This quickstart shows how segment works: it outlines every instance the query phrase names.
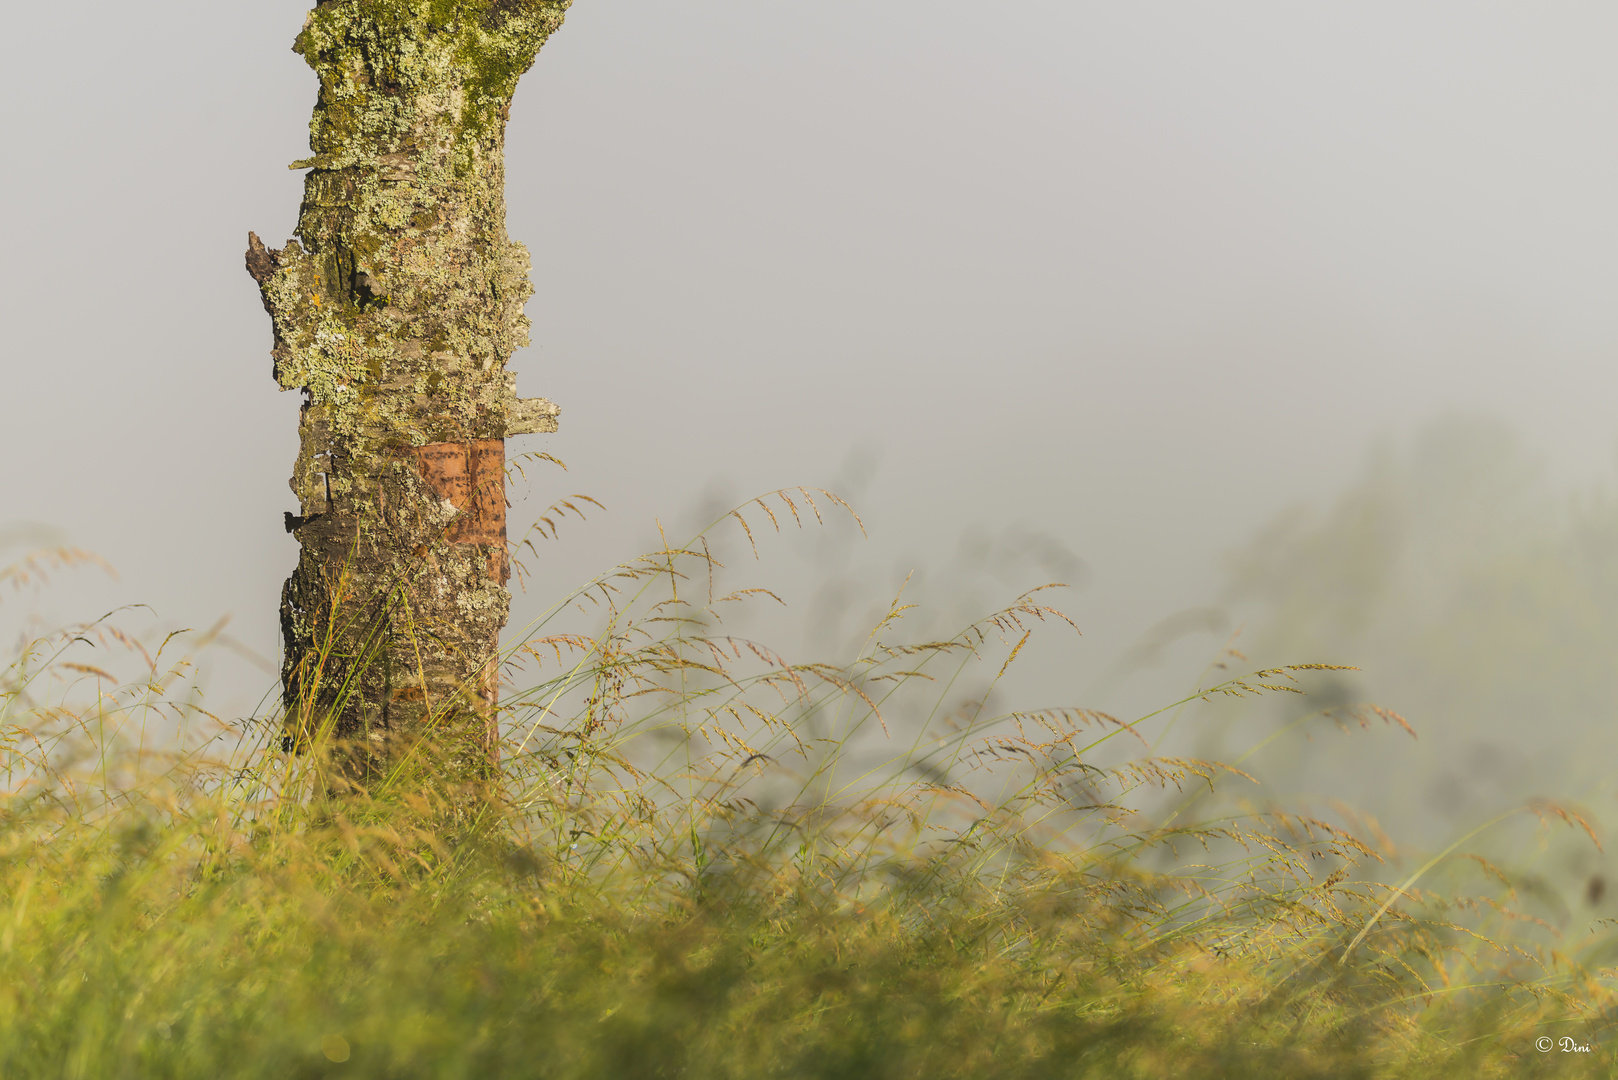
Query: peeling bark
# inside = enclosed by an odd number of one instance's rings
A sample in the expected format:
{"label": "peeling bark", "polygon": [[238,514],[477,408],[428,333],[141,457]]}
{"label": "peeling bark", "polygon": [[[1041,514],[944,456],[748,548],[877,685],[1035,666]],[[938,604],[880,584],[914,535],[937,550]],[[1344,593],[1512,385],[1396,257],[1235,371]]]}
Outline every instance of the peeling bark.
{"label": "peeling bark", "polygon": [[366,769],[382,762],[400,742],[430,734],[458,773],[485,775],[492,759],[498,637],[508,615],[504,438],[556,429],[559,409],[544,399],[518,400],[506,363],[528,339],[529,256],[505,231],[503,144],[512,95],[546,39],[560,26],[570,0],[321,0],[294,45],[319,76],[321,90],[311,123],[311,157],[291,167],[309,170],[296,238],[277,251],[250,232],[246,268],[259,285],[274,327],[273,374],[282,389],[303,391],[300,452],[290,481],[301,508],[286,519],[301,545],[300,563],[283,591],[284,690],[292,742],[306,746],[325,721],[339,738],[363,749],[352,759]]}

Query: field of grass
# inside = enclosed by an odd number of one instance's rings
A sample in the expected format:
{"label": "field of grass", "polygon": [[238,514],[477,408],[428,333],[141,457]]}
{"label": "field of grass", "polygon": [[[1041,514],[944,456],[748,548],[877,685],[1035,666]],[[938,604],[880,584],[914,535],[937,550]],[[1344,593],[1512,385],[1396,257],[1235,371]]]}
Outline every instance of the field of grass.
{"label": "field of grass", "polygon": [[[1515,869],[1467,857],[1469,836],[1423,858],[1397,852],[1375,822],[1272,803],[1235,765],[1158,755],[1154,740],[1184,706],[1289,693],[1321,675],[1317,663],[1247,672],[1227,653],[1201,688],[1148,717],[1117,718],[1079,707],[1010,711],[986,706],[1030,634],[1068,631],[1052,590],[1035,590],[945,640],[910,640],[899,601],[854,658],[803,664],[726,634],[726,614],[768,594],[724,592],[726,572],[702,536],[625,564],[567,597],[508,651],[500,778],[487,792],[452,791],[425,742],[367,790],[345,790],[329,764],[341,747],[284,753],[278,713],[236,721],[210,715],[194,684],[206,639],[139,644],[106,620],[29,640],[0,676],[0,1077],[1384,1077],[1605,1076],[1613,1071],[1614,949],[1604,932],[1575,933],[1544,920]],[[796,489],[762,499],[715,526],[744,534],[844,511],[833,498]],[[1540,802],[1488,826],[1595,833],[1574,809]],[[1283,739],[1317,723],[1400,720],[1367,707],[1302,719]],[[80,556],[45,552],[4,572],[14,579]]]}

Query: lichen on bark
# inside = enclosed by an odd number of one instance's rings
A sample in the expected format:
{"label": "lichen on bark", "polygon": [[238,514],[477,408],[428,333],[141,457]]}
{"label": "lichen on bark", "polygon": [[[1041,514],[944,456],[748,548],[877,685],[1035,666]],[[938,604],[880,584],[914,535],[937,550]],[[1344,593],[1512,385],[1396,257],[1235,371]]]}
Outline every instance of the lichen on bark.
{"label": "lichen on bark", "polygon": [[571,0],[323,0],[308,16],[294,46],[319,76],[320,90],[310,126],[311,157],[292,166],[309,169],[296,238],[275,251],[250,233],[246,267],[258,283],[274,328],[273,375],[283,390],[302,390],[300,450],[291,481],[301,509],[286,522],[301,544],[299,565],[283,591],[284,689],[292,742],[307,746],[322,723],[362,751],[354,760],[375,765],[401,740],[430,734],[456,769],[486,772],[492,748],[498,638],[508,613],[503,440],[510,435],[555,430],[559,409],[543,399],[518,400],[507,361],[528,339],[529,255],[505,230],[503,134],[516,84],[561,22]]}

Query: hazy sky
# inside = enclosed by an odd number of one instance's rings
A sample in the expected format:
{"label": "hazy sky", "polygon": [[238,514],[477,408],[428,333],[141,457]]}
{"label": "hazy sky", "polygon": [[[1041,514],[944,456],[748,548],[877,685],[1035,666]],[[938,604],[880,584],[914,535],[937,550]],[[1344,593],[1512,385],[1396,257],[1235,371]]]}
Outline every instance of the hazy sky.
{"label": "hazy sky", "polygon": [[[1214,590],[1220,554],[1289,502],[1336,491],[1376,438],[1453,408],[1506,415],[1560,471],[1605,476],[1616,456],[1618,192],[1618,8],[1596,3],[1098,3],[1079,0],[870,0],[842,7],[756,0],[579,0],[518,91],[509,136],[509,231],[534,253],[534,347],[516,356],[522,390],[562,404],[562,433],[515,444],[560,455],[572,472],[541,478],[513,520],[572,490],[593,494],[611,513],[567,533],[519,609],[646,544],[654,516],[685,523],[707,492],[746,495],[789,484],[830,484],[862,460],[876,469],[856,493],[873,536],[859,557],[893,575],[910,565],[942,565],[968,530],[1049,533],[1085,558],[1091,578],[1068,604],[1088,635],[1074,663],[1100,667],[1145,627]],[[124,578],[54,593],[52,614],[85,618],[123,600],[154,604],[165,627],[234,614],[241,639],[273,656],[278,592],[297,550],[283,530],[298,402],[270,379],[270,325],[241,261],[249,228],[279,245],[295,224],[315,78],[290,49],[305,1],[21,4],[0,41],[0,87],[8,107],[0,221],[5,485],[0,524],[43,521],[116,563]]]}

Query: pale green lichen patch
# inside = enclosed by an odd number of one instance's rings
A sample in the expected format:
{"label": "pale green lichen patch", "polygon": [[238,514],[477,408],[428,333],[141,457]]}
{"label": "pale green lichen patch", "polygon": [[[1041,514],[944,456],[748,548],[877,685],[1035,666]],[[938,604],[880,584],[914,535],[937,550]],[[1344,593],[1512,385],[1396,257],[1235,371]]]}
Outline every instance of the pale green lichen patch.
{"label": "pale green lichen patch", "polygon": [[[458,418],[470,438],[503,431],[501,415],[516,405],[477,391],[529,338],[523,305],[531,294],[527,251],[504,236],[502,124],[517,80],[562,19],[566,0],[337,0],[313,11],[296,45],[320,77],[321,93],[311,125],[311,168],[299,231],[307,250],[289,247],[266,290],[277,324],[277,377],[283,386],[308,389],[313,400],[338,407],[331,424],[335,433],[372,433],[386,443],[451,437]],[[428,341],[430,371],[395,347],[401,340]],[[401,409],[393,389],[406,385],[435,402]]]}

